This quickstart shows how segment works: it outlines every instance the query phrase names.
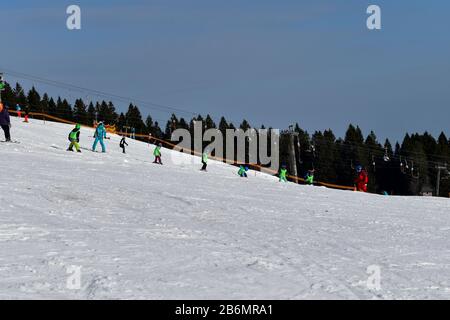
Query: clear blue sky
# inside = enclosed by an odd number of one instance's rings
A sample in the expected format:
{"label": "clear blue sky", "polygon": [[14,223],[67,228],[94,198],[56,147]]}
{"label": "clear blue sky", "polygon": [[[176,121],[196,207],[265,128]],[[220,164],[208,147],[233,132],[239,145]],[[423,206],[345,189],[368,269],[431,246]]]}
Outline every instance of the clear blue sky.
{"label": "clear blue sky", "polygon": [[[222,115],[236,124],[245,117],[251,124],[285,128],[295,121],[309,131],[331,128],[341,137],[350,122],[361,126],[366,134],[373,129],[380,138],[400,139],[406,131],[450,132],[450,2],[442,0],[419,1],[343,0],[221,0],[127,0],[39,1],[18,0],[1,2],[0,25],[3,43],[0,55],[0,67],[144,100],[178,107],[203,114],[210,113],[216,118]],[[366,9],[369,4],[378,4],[382,7],[383,30],[374,32],[366,29]],[[66,30],[66,6],[77,3],[82,9],[82,31]],[[84,94],[38,85],[38,89],[73,99]],[[151,113],[154,118],[166,120],[170,115],[140,106],[144,115]],[[128,105],[117,101],[118,108],[122,110]]]}

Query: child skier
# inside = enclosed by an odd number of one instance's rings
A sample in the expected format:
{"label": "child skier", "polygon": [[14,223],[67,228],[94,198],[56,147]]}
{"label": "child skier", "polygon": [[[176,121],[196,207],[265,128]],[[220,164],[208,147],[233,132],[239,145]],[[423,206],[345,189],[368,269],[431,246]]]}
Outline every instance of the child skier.
{"label": "child skier", "polygon": [[97,144],[99,142],[102,148],[102,153],[105,153],[106,151],[105,145],[103,141],[103,139],[106,139],[106,130],[104,126],[103,122],[99,122],[95,131],[94,137],[95,139],[92,149],[92,151],[94,151],[95,152]]}
{"label": "child skier", "polygon": [[19,104],[16,104],[16,109],[19,120],[21,117],[21,108]]}
{"label": "child skier", "polygon": [[120,142],[120,148],[122,148],[123,152],[124,155],[126,153],[125,148],[125,146],[129,146],[128,145],[125,139],[125,136],[123,136]]}
{"label": "child skier", "polygon": [[160,142],[155,148],[153,154],[155,157],[155,159],[153,163],[162,165],[161,158],[161,149],[162,145]]}
{"label": "child skier", "polygon": [[208,158],[208,154],[206,150],[205,150],[202,155],[202,161],[203,167],[202,165],[201,171],[206,171],[207,167]]}
{"label": "child skier", "polygon": [[355,180],[355,191],[366,192],[367,192],[367,185],[369,180],[367,171],[363,169],[364,168],[360,165],[359,164],[356,168],[357,176]]}
{"label": "child skier", "polygon": [[280,168],[279,178],[279,182],[287,182],[287,176],[286,178],[287,173],[287,170],[285,166],[282,166],[281,170]]}
{"label": "child skier", "polygon": [[309,169],[305,176],[305,180],[306,184],[311,185],[313,185],[314,181],[314,174],[315,170],[313,169],[310,170]]}
{"label": "child skier", "polygon": [[25,111],[24,121],[22,122],[28,123],[29,121],[29,108],[30,107],[26,106],[24,111]]}
{"label": "child skier", "polygon": [[248,176],[247,177],[247,172],[249,169],[247,166],[245,167],[241,165],[239,169],[238,174],[240,177],[244,177],[247,178]]}
{"label": "child skier", "polygon": [[0,125],[4,132],[6,142],[7,142],[11,141],[10,130],[11,126],[10,117],[6,106],[4,106],[0,101]]}
{"label": "child skier", "polygon": [[80,134],[81,126],[80,124],[76,124],[75,128],[70,132],[68,138],[70,142],[70,144],[67,150],[67,151],[71,151],[73,152],[74,145],[77,151],[77,152],[81,152],[79,144],[79,138]]}

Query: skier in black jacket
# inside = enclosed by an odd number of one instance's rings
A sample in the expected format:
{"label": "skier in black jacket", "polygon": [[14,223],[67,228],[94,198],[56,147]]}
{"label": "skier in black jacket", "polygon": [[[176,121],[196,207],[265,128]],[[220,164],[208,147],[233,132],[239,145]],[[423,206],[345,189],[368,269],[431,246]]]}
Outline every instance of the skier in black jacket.
{"label": "skier in black jacket", "polygon": [[12,141],[11,140],[10,130],[11,124],[10,117],[7,108],[1,102],[0,105],[0,126],[3,130],[5,135],[5,138],[6,142]]}
{"label": "skier in black jacket", "polygon": [[128,146],[127,142],[125,140],[125,136],[123,136],[120,142],[120,148],[122,148],[124,154],[126,153],[125,150],[125,146]]}

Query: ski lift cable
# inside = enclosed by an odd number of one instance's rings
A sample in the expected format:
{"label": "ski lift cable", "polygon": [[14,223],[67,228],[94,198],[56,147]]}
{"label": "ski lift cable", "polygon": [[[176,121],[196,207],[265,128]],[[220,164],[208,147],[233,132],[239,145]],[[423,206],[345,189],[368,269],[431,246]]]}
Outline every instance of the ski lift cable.
{"label": "ski lift cable", "polygon": [[[408,170],[409,168],[408,160],[403,160],[407,158],[400,155],[401,156],[394,156],[390,158],[389,162],[399,162],[400,167],[407,167]],[[433,161],[429,160],[424,160],[420,161],[416,160],[416,164],[421,165],[426,165],[430,167],[430,168],[436,165],[442,164],[442,162]],[[354,159],[353,157],[340,155],[340,158],[344,161],[349,161]],[[379,158],[384,160],[384,158],[380,156],[381,157]],[[375,161],[376,159],[378,157],[375,157]]]}
{"label": "ski lift cable", "polygon": [[[337,148],[342,148],[348,150],[354,151],[355,148],[359,148],[362,151],[372,151],[372,152],[381,154],[383,150],[363,145],[347,145],[343,144],[336,145]],[[411,156],[409,157],[413,157],[413,155],[422,156],[426,156],[429,158],[441,158],[443,162],[450,162],[450,158],[442,155],[432,154],[424,154],[413,152],[405,152]],[[394,159],[398,159],[403,156],[404,158],[404,155],[397,155],[393,154],[391,160]],[[316,144],[329,145],[329,142],[317,141],[316,140]],[[425,162],[432,163],[439,163],[438,161],[430,160],[429,160]]]}
{"label": "ski lift cable", "polygon": [[169,112],[174,112],[174,111],[192,115],[197,115],[197,113],[183,109],[178,107],[160,104],[149,101],[145,101],[115,94],[83,87],[58,81],[51,80],[44,78],[32,75],[14,71],[8,69],[0,68],[4,73],[17,78],[24,79],[31,81],[35,81],[49,85],[58,87],[69,90],[76,90],[82,92],[88,92],[94,95],[100,96],[108,98],[112,98],[128,102],[133,102],[148,106],[154,106],[148,108]]}
{"label": "ski lift cable", "polygon": [[[387,153],[386,147],[384,147],[380,144],[378,144],[378,147],[369,147],[371,146],[357,144],[353,142],[346,142],[342,140],[341,139],[341,143],[337,144],[341,147],[349,149],[359,148],[362,149],[370,149],[374,151],[375,152],[381,153],[383,148],[384,150],[385,148],[385,153]],[[450,161],[450,158],[446,156],[434,154],[427,154],[428,156],[432,156],[436,158],[441,158],[447,161]],[[328,144],[329,144],[329,141],[323,141],[323,139],[315,139],[315,143]],[[406,153],[413,155],[414,154],[420,156],[424,154],[418,153],[419,152],[410,151]],[[338,143],[339,139],[334,142],[334,143]]]}
{"label": "ski lift cable", "polygon": [[[408,174],[410,171],[410,164],[411,162],[407,158],[400,156],[399,157],[391,161],[397,162],[398,160],[400,169],[403,173]],[[438,162],[428,161],[419,161],[415,160],[414,165],[420,165],[424,164],[428,166],[431,170],[435,165],[439,164]],[[349,156],[342,156],[341,154],[340,159],[343,162],[350,162],[350,166],[354,169],[354,158]],[[327,168],[333,168],[334,166],[333,164],[329,165],[322,163],[322,167]],[[417,169],[414,169],[415,172],[417,172]]]}

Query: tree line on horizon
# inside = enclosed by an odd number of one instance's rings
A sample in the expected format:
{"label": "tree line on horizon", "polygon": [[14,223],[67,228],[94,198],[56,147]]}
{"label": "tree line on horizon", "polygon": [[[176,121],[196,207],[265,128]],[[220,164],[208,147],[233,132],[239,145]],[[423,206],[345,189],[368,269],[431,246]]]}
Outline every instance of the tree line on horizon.
{"label": "tree line on horizon", "polygon": [[[299,176],[303,177],[308,170],[315,169],[315,180],[341,185],[352,186],[355,175],[355,165],[362,165],[370,175],[368,190],[374,193],[385,193],[393,195],[418,195],[428,192],[436,193],[438,166],[446,166],[450,161],[450,141],[443,131],[437,139],[427,132],[423,133],[406,134],[402,142],[393,145],[388,138],[381,144],[372,130],[365,138],[360,127],[350,124],[343,139],[336,137],[331,129],[309,133],[296,124],[290,131],[280,136],[280,163],[290,168],[296,167]],[[173,113],[163,128],[149,115],[144,119],[138,106],[130,103],[127,111],[119,113],[111,101],[84,102],[80,97],[71,105],[66,99],[59,97],[55,100],[46,93],[41,95],[33,86],[26,94],[18,82],[13,89],[7,82],[2,97],[3,102],[11,108],[18,104],[23,109],[27,108],[31,112],[41,112],[85,125],[92,125],[97,120],[116,126],[117,130],[124,131],[124,127],[135,128],[135,134],[151,135],[159,139],[170,140],[173,130],[183,128],[193,132],[194,121],[202,121],[204,130],[214,128],[219,130],[225,135],[225,130],[238,128],[245,130],[253,128],[246,119],[237,127],[222,117],[217,125],[209,114],[204,117],[199,115],[191,119],[179,118]],[[442,169],[439,196],[450,197],[450,179],[447,171]],[[295,164],[291,163],[292,144],[289,135],[295,133]]]}

